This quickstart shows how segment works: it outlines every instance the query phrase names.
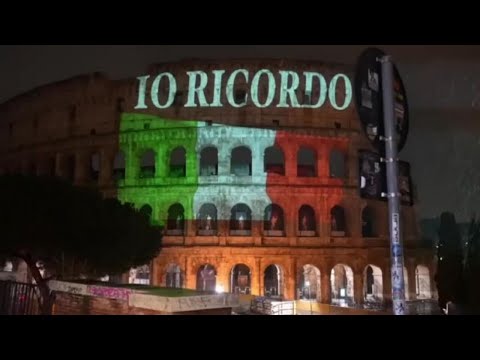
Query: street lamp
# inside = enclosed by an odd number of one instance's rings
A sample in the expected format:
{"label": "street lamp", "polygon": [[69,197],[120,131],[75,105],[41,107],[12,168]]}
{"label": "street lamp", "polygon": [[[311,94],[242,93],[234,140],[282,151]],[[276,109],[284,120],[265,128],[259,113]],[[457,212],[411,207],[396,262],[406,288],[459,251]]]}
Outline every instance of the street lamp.
{"label": "street lamp", "polygon": [[310,281],[306,280],[305,283],[305,285],[308,289],[308,299],[310,306],[310,315],[314,314],[313,313],[312,309],[311,294]]}

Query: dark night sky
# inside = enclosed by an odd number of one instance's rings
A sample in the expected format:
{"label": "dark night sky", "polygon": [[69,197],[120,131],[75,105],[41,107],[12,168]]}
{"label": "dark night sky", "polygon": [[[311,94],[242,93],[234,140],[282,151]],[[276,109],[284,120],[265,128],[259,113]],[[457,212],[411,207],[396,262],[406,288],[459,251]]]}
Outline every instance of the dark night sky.
{"label": "dark night sky", "polygon": [[[412,163],[412,175],[418,188],[420,213],[422,217],[434,217],[444,210],[454,211],[460,220],[466,220],[471,213],[480,210],[480,46],[377,46],[392,54],[404,80],[411,109],[411,133],[401,157]],[[183,58],[223,58],[260,57],[309,59],[354,64],[358,55],[367,45],[343,46],[324,45],[300,46],[243,46],[237,45],[221,46],[217,45],[175,46],[147,45],[37,46],[0,46],[0,102],[37,86],[71,77],[79,74],[102,71],[114,78],[138,76],[144,72],[148,64],[164,61],[173,61]]]}

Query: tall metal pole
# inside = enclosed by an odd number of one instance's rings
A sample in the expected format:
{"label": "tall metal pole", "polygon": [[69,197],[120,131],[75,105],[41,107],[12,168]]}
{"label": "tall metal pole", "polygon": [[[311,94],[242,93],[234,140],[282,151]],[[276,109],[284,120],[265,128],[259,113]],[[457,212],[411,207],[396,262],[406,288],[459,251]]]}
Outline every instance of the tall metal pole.
{"label": "tall metal pole", "polygon": [[398,188],[397,138],[396,140],[393,77],[393,65],[389,56],[385,56],[380,59],[382,71],[383,105],[385,136],[385,158],[387,175],[387,179],[390,239],[391,245],[391,274],[392,292],[393,310],[395,315],[405,315],[406,311],[403,263],[403,247],[401,241],[400,202],[400,194]]}

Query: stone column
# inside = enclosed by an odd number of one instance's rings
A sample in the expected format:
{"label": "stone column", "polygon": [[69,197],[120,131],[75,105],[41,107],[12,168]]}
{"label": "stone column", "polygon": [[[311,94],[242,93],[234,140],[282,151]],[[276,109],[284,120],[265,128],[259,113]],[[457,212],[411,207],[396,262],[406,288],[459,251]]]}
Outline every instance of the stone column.
{"label": "stone column", "polygon": [[228,263],[224,259],[220,259],[220,260],[216,265],[217,275],[216,279],[216,283],[217,287],[219,285],[223,286],[225,292],[231,292],[230,285],[230,274],[231,268]]}
{"label": "stone column", "polygon": [[259,146],[253,146],[252,149],[252,165],[251,163],[252,169],[252,179],[262,177],[264,174],[264,154],[263,149],[260,149]]}
{"label": "stone column", "polygon": [[320,145],[320,152],[317,160],[318,168],[317,172],[319,177],[322,179],[328,179],[329,177],[329,161],[331,149],[330,145],[325,143]]}
{"label": "stone column", "polygon": [[137,179],[139,174],[139,170],[140,162],[136,153],[130,143],[126,145],[125,156],[125,179],[127,184],[134,184]]}
{"label": "stone column", "polygon": [[362,272],[358,273],[357,269],[354,273],[354,300],[356,305],[362,305],[364,302],[363,281],[363,276]]}
{"label": "stone column", "polygon": [[354,239],[360,239],[362,236],[361,216],[360,205],[359,200],[348,197],[344,203],[344,208],[346,220],[347,234],[350,237]]}
{"label": "stone column", "polygon": [[230,175],[230,171],[231,153],[227,152],[227,148],[223,146],[218,149],[218,176],[226,176]]}
{"label": "stone column", "polygon": [[195,146],[190,147],[186,148],[186,177],[189,178],[189,181],[194,181],[195,178],[199,175],[199,171],[197,168],[197,164],[198,160],[197,158]]}
{"label": "stone column", "polygon": [[190,289],[196,289],[196,270],[198,269],[194,269],[193,266],[191,259],[187,257],[186,259],[185,272],[185,285],[187,285],[183,287]]}
{"label": "stone column", "polygon": [[321,302],[325,304],[330,304],[331,302],[331,283],[330,278],[331,270],[325,269],[325,270],[321,272]]}
{"label": "stone column", "polygon": [[257,285],[254,289],[254,293],[252,294],[260,296],[264,295],[264,289],[263,291],[264,285],[264,278],[263,276],[261,264],[262,262],[260,257],[256,257],[255,260],[255,278],[257,279],[256,284]]}
{"label": "stone column", "polygon": [[319,234],[321,238],[326,239],[330,237],[331,229],[330,215],[331,209],[329,206],[328,202],[324,196],[319,201],[320,206],[318,212],[316,212],[317,221],[319,229]]}
{"label": "stone column", "polygon": [[299,149],[295,146],[291,146],[293,147],[288,147],[284,149],[282,149],[286,152],[284,153],[285,159],[285,175],[288,179],[292,179],[296,177],[297,175],[297,160],[296,153]]}
{"label": "stone column", "polygon": [[285,290],[284,297],[287,299],[291,300],[295,300],[296,298],[297,282],[297,259],[293,257],[290,261],[289,267],[288,271],[286,271],[284,282],[285,282]]}

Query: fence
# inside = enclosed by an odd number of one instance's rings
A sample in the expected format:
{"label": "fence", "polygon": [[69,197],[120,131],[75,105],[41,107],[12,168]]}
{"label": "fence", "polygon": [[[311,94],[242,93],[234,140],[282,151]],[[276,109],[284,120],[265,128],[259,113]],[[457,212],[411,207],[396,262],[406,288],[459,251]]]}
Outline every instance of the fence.
{"label": "fence", "polygon": [[35,315],[40,313],[39,304],[39,291],[37,285],[22,283],[11,281],[0,281],[0,315]]}

